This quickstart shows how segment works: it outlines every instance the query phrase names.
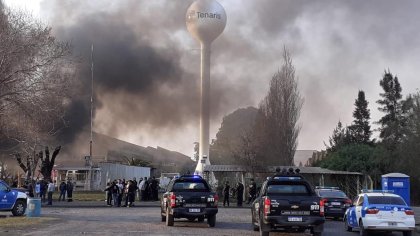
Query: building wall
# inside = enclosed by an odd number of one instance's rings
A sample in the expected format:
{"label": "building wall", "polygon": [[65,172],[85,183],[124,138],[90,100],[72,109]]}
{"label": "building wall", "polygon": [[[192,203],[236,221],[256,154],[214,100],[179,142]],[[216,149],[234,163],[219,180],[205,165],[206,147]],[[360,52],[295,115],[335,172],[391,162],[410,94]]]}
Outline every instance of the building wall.
{"label": "building wall", "polygon": [[132,180],[134,177],[138,181],[140,177],[145,177],[150,178],[150,170],[152,170],[148,167],[145,167],[131,166],[119,164],[109,163],[99,163],[98,166],[99,166],[101,170],[101,174],[100,189],[105,189],[106,185],[107,182],[112,181],[116,179],[121,179]]}

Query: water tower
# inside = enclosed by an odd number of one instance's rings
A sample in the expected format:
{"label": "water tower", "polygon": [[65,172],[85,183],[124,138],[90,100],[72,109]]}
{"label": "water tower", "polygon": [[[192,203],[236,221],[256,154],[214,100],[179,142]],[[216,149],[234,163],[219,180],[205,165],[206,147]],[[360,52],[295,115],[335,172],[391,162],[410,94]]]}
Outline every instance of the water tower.
{"label": "water tower", "polygon": [[217,1],[211,0],[198,0],[191,4],[186,13],[186,23],[188,31],[200,42],[201,46],[201,96],[200,121],[199,159],[195,171],[195,173],[202,175],[203,171],[205,165],[210,165],[209,154],[209,132],[210,124],[209,120],[210,114],[210,68],[211,48],[211,44],[224,30],[226,23],[226,14],[224,9]]}

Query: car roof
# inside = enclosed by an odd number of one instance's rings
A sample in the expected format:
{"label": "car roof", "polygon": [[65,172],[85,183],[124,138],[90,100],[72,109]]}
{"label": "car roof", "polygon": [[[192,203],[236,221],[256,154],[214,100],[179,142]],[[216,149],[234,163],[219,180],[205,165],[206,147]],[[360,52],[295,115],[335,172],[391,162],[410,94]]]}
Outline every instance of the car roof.
{"label": "car roof", "polygon": [[358,195],[361,196],[365,196],[365,195],[369,197],[370,196],[380,196],[378,197],[382,196],[395,197],[400,197],[400,196],[396,194],[383,192],[384,193],[378,192],[374,192],[376,193],[362,193]]}

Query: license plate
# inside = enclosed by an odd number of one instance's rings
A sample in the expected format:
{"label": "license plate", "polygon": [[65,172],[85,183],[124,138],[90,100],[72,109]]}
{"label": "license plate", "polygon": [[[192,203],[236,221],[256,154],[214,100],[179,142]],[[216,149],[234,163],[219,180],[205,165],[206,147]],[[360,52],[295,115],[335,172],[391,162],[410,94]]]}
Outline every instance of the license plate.
{"label": "license plate", "polygon": [[388,225],[391,226],[397,226],[397,222],[388,222]]}
{"label": "license plate", "polygon": [[335,206],[339,206],[342,204],[339,202],[331,202],[331,205]]}
{"label": "license plate", "polygon": [[302,217],[288,217],[288,221],[291,222],[301,222],[302,221]]}
{"label": "license plate", "polygon": [[200,211],[200,209],[198,208],[191,208],[190,207],[189,212],[195,213],[199,213]]}

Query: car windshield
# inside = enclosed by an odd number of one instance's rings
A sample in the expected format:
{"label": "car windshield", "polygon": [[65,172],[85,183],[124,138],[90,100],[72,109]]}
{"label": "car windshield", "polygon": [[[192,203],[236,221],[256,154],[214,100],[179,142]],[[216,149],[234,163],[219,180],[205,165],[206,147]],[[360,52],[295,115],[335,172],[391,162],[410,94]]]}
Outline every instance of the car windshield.
{"label": "car windshield", "polygon": [[184,181],[175,182],[173,186],[172,191],[195,191],[209,191],[209,188],[206,183],[201,180],[182,180]]}
{"label": "car windshield", "polygon": [[395,205],[406,205],[405,201],[400,197],[388,196],[369,196],[368,199],[369,204],[378,204]]}
{"label": "car windshield", "polygon": [[336,191],[326,190],[321,190],[320,189],[319,194],[321,197],[332,198],[347,198],[346,194],[344,192],[335,190]]}
{"label": "car windshield", "polygon": [[292,195],[296,194],[303,195],[301,194],[307,195],[311,194],[306,185],[302,184],[272,184],[267,187],[267,193],[270,194],[281,194]]}

